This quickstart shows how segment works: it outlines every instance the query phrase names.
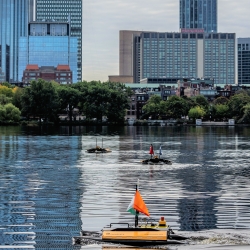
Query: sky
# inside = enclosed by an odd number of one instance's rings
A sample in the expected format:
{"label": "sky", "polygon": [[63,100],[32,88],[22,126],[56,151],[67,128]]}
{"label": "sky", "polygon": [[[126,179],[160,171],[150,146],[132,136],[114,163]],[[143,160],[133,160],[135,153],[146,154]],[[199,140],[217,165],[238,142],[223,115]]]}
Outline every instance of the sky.
{"label": "sky", "polygon": [[[119,30],[132,30],[164,32],[179,32],[179,0],[88,0],[83,0],[83,80],[90,81],[94,80],[107,81],[109,75],[119,75]],[[223,32],[236,33],[236,37],[250,37],[250,0],[218,0],[218,32]]]}

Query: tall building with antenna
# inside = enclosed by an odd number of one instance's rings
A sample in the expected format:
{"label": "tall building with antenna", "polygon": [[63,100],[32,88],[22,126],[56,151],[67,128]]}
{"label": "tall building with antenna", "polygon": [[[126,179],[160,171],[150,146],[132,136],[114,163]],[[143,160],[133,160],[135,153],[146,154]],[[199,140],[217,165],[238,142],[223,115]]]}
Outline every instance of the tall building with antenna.
{"label": "tall building with antenna", "polygon": [[217,33],[217,25],[218,21],[217,14],[217,0],[180,0],[180,28],[183,29],[203,29],[207,33],[213,32]]}
{"label": "tall building with antenna", "polygon": [[77,81],[82,81],[82,0],[59,0],[61,1],[55,0],[35,0],[34,9],[34,14],[36,18],[36,21],[54,21],[58,22],[61,21],[70,23],[70,37],[78,37],[77,52]]}

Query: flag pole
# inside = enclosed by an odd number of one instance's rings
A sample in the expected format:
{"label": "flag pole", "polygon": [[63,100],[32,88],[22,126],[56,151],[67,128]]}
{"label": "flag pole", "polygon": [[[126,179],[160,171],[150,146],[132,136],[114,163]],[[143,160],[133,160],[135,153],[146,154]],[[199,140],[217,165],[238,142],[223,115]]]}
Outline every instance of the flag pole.
{"label": "flag pole", "polygon": [[[138,227],[138,219],[139,213],[136,209],[135,222],[135,227]],[[138,186],[136,183],[136,192],[138,190]],[[139,184],[139,179],[138,182]]]}

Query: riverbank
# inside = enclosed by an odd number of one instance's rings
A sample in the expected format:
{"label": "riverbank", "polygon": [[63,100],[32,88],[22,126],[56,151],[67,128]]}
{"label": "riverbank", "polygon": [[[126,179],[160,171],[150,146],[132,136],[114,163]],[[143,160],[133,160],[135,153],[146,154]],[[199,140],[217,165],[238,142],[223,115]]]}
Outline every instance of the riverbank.
{"label": "riverbank", "polygon": [[220,121],[203,121],[199,119],[198,119],[194,122],[195,121],[186,120],[178,119],[180,120],[171,119],[169,120],[129,120],[122,122],[112,122],[104,121],[100,122],[89,120],[75,120],[71,121],[65,120],[61,120],[55,123],[53,122],[41,122],[32,120],[30,121],[24,121],[17,123],[18,122],[12,123],[14,122],[6,123],[0,123],[0,126],[20,126],[18,125],[31,127],[48,126],[163,126],[161,127],[170,126],[249,126],[249,124],[236,124],[232,119],[224,122]]}

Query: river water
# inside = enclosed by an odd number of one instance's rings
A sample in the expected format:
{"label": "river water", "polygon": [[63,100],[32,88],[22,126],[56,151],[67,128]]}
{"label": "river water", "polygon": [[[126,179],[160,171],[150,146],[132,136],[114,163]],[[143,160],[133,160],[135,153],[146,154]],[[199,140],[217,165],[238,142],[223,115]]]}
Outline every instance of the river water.
{"label": "river water", "polygon": [[[139,178],[139,188],[152,218],[158,219],[163,215],[173,230],[192,237],[188,244],[180,246],[169,246],[163,249],[202,249],[221,246],[217,249],[250,249],[250,239],[250,128],[245,127],[131,127],[80,127],[40,128],[0,127],[0,249],[115,249],[102,245],[93,244],[82,246],[73,246],[71,237],[80,235],[80,230],[98,231],[111,222],[133,222],[134,218],[126,210],[135,190],[135,186]],[[173,165],[142,165],[140,160],[148,158],[149,147],[152,142],[156,154],[161,144],[163,157],[172,161]],[[89,154],[84,151],[97,145],[112,149],[112,153],[102,154]]]}

